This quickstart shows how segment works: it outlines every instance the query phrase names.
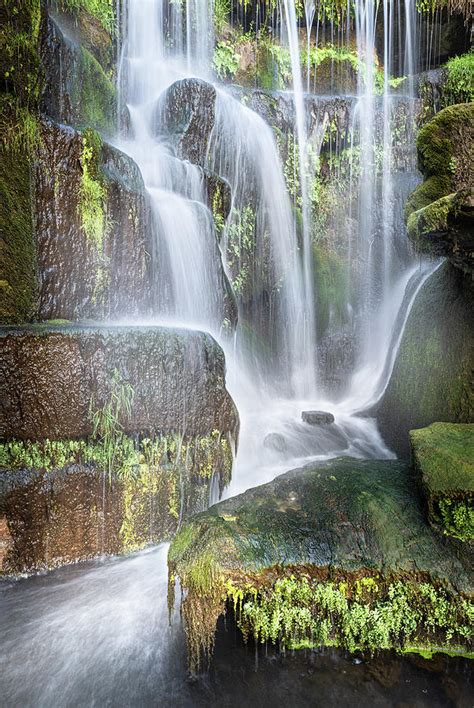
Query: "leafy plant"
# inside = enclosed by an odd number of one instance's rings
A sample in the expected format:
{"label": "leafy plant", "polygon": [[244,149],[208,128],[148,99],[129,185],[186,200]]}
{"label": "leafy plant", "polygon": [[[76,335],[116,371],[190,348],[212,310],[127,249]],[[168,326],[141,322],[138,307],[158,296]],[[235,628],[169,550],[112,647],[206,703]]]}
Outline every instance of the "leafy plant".
{"label": "leafy plant", "polygon": [[446,67],[448,74],[446,89],[452,100],[457,103],[474,101],[474,50],[461,56],[452,58],[447,62]]}
{"label": "leafy plant", "polygon": [[117,449],[123,445],[126,437],[123,432],[123,427],[121,420],[124,416],[129,417],[131,413],[134,396],[134,390],[130,383],[122,380],[119,372],[115,370],[112,377],[111,388],[109,399],[102,408],[93,411],[93,401],[91,401],[90,412],[93,428],[92,436],[101,443],[104,449],[109,480],[111,480]]}
{"label": "leafy plant", "polygon": [[232,79],[235,75],[239,67],[240,55],[236,52],[234,47],[228,41],[220,41],[217,45],[214,51],[213,65],[217,75],[221,80]]}

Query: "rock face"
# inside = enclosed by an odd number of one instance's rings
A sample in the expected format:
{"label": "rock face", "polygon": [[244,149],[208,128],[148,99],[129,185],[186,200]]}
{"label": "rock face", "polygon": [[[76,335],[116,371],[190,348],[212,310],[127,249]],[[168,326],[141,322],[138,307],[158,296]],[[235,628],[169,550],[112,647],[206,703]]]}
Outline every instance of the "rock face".
{"label": "rock face", "polygon": [[409,432],[412,446],[414,462],[421,486],[427,502],[428,518],[435,527],[440,528],[445,535],[464,541],[474,541],[474,425],[461,425],[445,423],[435,423],[426,428]]}
{"label": "rock face", "polygon": [[472,366],[474,359],[474,303],[472,290],[460,272],[446,262],[430,276],[417,296],[408,318],[389,384],[376,412],[380,430],[387,443],[401,456],[409,457],[408,433],[411,429],[424,427],[436,421],[467,423],[474,422],[474,393],[472,383]]}
{"label": "rock face", "polygon": [[[105,31],[97,28],[92,38],[94,26],[84,27],[84,16],[79,22],[66,14],[44,11],[42,21],[40,51],[42,65],[45,77],[42,99],[42,109],[53,120],[78,127],[89,126],[112,136],[115,130],[117,118],[117,105],[115,88],[100,61],[108,68],[113,51],[111,38]],[[95,55],[89,49],[94,49]]]}
{"label": "rock face", "polygon": [[417,188],[407,201],[406,212],[408,231],[410,237],[420,251],[449,257],[453,265],[472,276],[474,263],[474,147],[474,103],[454,105],[444,109],[420,130],[417,143],[419,167],[425,178],[424,183]]}
{"label": "rock face", "polygon": [[311,425],[326,425],[334,423],[335,421],[334,415],[328,412],[320,411],[302,411],[302,420],[307,423]]}
{"label": "rock face", "polygon": [[151,214],[141,175],[135,163],[121,152],[105,143],[92,130],[82,134],[70,128],[44,120],[41,125],[41,145],[35,171],[35,226],[40,286],[38,312],[39,319],[100,319],[149,312],[153,297],[150,256],[153,246],[154,231]]}
{"label": "rock face", "polygon": [[[210,649],[217,616],[224,611],[226,598],[233,600],[238,622],[245,635],[254,634],[256,639],[278,641],[288,646],[334,643],[346,646],[395,646],[399,643],[433,643],[448,647],[452,640],[436,622],[430,626],[429,607],[441,584],[453,611],[453,642],[468,643],[465,625],[465,601],[457,593],[472,593],[468,556],[457,556],[424,520],[421,504],[413,492],[414,478],[408,466],[396,461],[364,461],[342,458],[319,466],[312,465],[287,473],[268,484],[221,503],[195,518],[178,533],[170,548],[169,561],[172,583],[177,574],[188,593],[183,604],[183,614],[190,644],[191,659],[198,657],[201,648]],[[394,618],[403,606],[402,615],[411,617],[409,628]],[[401,594],[404,598],[397,611],[392,603]],[[412,609],[421,602],[423,609],[417,613]],[[376,630],[377,617],[386,617]],[[426,594],[431,586],[431,601]]]}
{"label": "rock face", "polygon": [[123,423],[123,432],[146,434],[180,432],[186,435],[207,434],[214,430],[235,434],[239,428],[235,406],[225,388],[225,364],[223,352],[210,336],[203,333],[162,328],[71,326],[39,326],[1,330],[2,361],[0,372],[1,405],[0,420],[0,437],[6,439],[33,440],[82,438],[92,434],[92,425],[89,412],[91,398],[98,409],[107,401],[114,372],[118,371],[124,380],[130,383],[135,392],[131,413]]}

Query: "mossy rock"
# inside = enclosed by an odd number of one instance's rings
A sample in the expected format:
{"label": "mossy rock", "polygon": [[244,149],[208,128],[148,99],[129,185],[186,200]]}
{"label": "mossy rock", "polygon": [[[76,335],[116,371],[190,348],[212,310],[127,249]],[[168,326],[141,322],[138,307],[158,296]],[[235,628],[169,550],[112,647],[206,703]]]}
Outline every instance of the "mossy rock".
{"label": "mossy rock", "polygon": [[420,482],[427,501],[429,519],[435,526],[440,527],[445,535],[454,537],[462,541],[474,541],[474,424],[465,424],[434,423],[427,428],[411,431],[410,435],[414,464],[420,478]]}
{"label": "mossy rock", "polygon": [[[1,97],[0,102],[0,128],[3,136],[10,136],[4,141],[0,141],[0,323],[13,324],[29,320],[33,317],[36,305],[37,284],[32,203],[33,197],[32,171],[36,122],[34,117],[24,109],[19,109],[9,97]],[[27,125],[33,130],[29,135]]]}
{"label": "mossy rock", "polygon": [[[211,651],[216,621],[229,599],[233,601],[239,623],[245,637],[250,633],[263,641],[270,639],[294,648],[319,644],[336,644],[351,648],[397,647],[409,640],[411,644],[470,645],[464,626],[465,599],[473,590],[468,557],[455,555],[425,521],[421,503],[414,493],[414,477],[409,465],[394,461],[365,461],[343,458],[289,472],[270,483],[216,505],[184,526],[173,541],[169,552],[170,584],[178,576],[187,593],[182,608],[189,644],[191,663],[196,667],[202,650]],[[380,628],[380,636],[366,634],[362,625],[355,631],[352,624],[357,613],[366,618],[368,627],[375,621],[373,613],[381,612],[390,624],[401,607],[395,608],[402,578],[403,605],[412,618],[411,628],[400,632]],[[429,625],[430,620],[423,616],[423,605],[428,594],[449,606],[452,633]],[[278,598],[291,592],[284,614],[278,611]],[[341,612],[334,606],[331,614],[332,602],[341,603]]]}
{"label": "mossy rock", "polygon": [[408,432],[415,428],[421,428],[437,421],[460,423],[469,423],[474,421],[474,395],[472,383],[472,370],[474,358],[474,298],[472,290],[462,273],[446,261],[428,279],[416,297],[407,321],[388,386],[375,412],[381,432],[386,442],[401,456],[409,458]]}

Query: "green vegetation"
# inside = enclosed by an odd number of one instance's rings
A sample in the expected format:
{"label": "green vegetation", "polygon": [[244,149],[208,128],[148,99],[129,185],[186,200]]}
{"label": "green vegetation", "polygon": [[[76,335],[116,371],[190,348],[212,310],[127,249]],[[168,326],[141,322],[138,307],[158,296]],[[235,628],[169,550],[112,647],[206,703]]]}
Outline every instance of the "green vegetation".
{"label": "green vegetation", "polygon": [[71,94],[77,127],[90,127],[109,134],[114,132],[116,112],[116,91],[114,85],[97,60],[86,48],[81,47],[78,59],[78,75],[74,77]]}
{"label": "green vegetation", "polygon": [[449,103],[474,102],[474,50],[461,56],[450,59],[446,64],[447,78],[445,90],[449,98]]}
{"label": "green vegetation", "polygon": [[428,504],[429,519],[436,526],[440,526],[444,534],[462,541],[474,540],[474,425],[464,424],[435,423],[425,428],[411,431],[410,436],[413,452],[413,457]]}
{"label": "green vegetation", "polygon": [[85,131],[83,138],[83,147],[81,158],[82,175],[78,206],[82,227],[87,237],[100,254],[103,249],[104,241],[108,228],[108,223],[106,209],[106,200],[107,192],[100,171],[99,165],[101,146],[101,137],[94,131],[90,129]]}
{"label": "green vegetation", "polygon": [[115,4],[114,0],[58,0],[58,4],[61,9],[76,14],[82,11],[86,12],[97,20],[110,34],[114,34],[115,30]]}
{"label": "green vegetation", "polygon": [[256,641],[278,643],[281,647],[293,648],[335,645],[344,647],[350,651],[383,649],[403,647],[407,642],[428,644],[440,641],[444,645],[470,644],[474,606],[465,598],[451,595],[444,589],[425,582],[420,583],[396,581],[386,583],[379,575],[360,577],[354,581],[326,582],[292,574],[288,577],[279,578],[270,586],[245,588],[244,592],[230,581],[227,585],[227,595],[232,599],[237,610],[237,623],[245,638],[252,636]]}
{"label": "green vegetation", "polygon": [[235,75],[239,66],[240,55],[236,51],[234,47],[230,43],[225,41],[221,41],[217,45],[214,51],[213,65],[217,75],[222,80],[234,78]]}
{"label": "green vegetation", "polygon": [[125,440],[125,436],[123,432],[122,418],[130,418],[134,396],[134,390],[130,383],[122,380],[119,372],[115,370],[112,377],[109,398],[102,407],[94,411],[94,401],[91,399],[90,412],[93,427],[92,438],[99,441],[106,455],[108,476],[110,481],[115,467],[115,452],[123,447]]}
{"label": "green vegetation", "polygon": [[1,238],[0,261],[0,323],[13,324],[31,319],[35,310],[37,286],[36,281],[36,260],[32,206],[33,193],[32,180],[32,161],[36,150],[41,141],[38,121],[28,108],[21,108],[15,98],[9,95],[0,97],[0,226]]}
{"label": "green vegetation", "polygon": [[464,542],[474,540],[474,502],[472,498],[468,501],[461,501],[448,498],[443,498],[438,500],[438,505],[444,534]]}

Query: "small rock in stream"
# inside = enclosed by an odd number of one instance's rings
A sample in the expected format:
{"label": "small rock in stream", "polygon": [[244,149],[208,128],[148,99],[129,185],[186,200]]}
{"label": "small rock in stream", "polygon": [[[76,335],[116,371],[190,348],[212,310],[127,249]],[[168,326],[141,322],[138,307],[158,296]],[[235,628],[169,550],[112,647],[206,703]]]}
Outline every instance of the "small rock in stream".
{"label": "small rock in stream", "polygon": [[278,452],[285,452],[287,449],[287,445],[284,436],[279,433],[270,433],[265,436],[263,444],[265,448],[269,448]]}
{"label": "small rock in stream", "polygon": [[302,411],[302,420],[307,423],[311,425],[326,425],[331,424],[335,422],[335,418],[333,414],[329,412],[321,411]]}

